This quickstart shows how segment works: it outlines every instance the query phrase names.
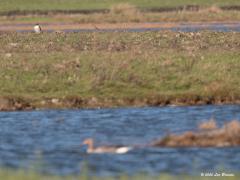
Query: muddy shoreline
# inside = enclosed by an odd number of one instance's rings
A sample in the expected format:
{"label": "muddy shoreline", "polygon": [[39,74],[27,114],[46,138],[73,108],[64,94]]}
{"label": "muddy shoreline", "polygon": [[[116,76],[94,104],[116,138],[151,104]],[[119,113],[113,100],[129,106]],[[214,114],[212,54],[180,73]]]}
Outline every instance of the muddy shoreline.
{"label": "muddy shoreline", "polygon": [[[105,13],[109,13],[110,10],[108,9],[90,9],[70,10],[16,10],[18,9],[4,12],[0,12],[0,16],[7,16],[26,15],[52,15],[63,14],[67,15],[76,14],[86,14]],[[140,11],[145,12],[159,12],[157,13],[165,12],[169,12],[188,11],[197,11],[206,8],[198,5],[187,5],[185,6],[170,7],[166,7],[146,8],[140,8]],[[234,6],[222,6],[218,7],[222,10],[227,11],[240,11],[240,5],[236,5]]]}
{"label": "muddy shoreline", "polygon": [[98,98],[94,97],[88,98],[75,97],[55,98],[49,98],[35,99],[19,97],[0,97],[0,111],[18,111],[40,109],[71,109],[103,108],[126,107],[139,107],[152,106],[156,107],[165,106],[176,106],[199,105],[209,105],[213,104],[217,105],[230,104],[240,104],[240,97],[234,98],[233,97],[209,96],[203,97],[195,95],[197,96],[193,96],[173,97],[161,97],[139,98]]}

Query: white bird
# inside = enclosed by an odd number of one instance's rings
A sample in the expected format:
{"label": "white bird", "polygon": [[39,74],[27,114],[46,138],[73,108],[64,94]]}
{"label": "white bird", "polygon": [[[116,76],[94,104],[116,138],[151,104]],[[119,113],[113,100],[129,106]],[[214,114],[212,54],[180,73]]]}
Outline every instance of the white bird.
{"label": "white bird", "polygon": [[35,24],[34,28],[34,32],[38,34],[42,32],[42,30],[39,24]]}
{"label": "white bird", "polygon": [[91,138],[87,138],[89,139],[84,140],[82,144],[85,145],[87,145],[87,153],[111,153],[122,154],[126,153],[131,150],[132,150],[132,147],[122,146],[100,146],[95,148],[94,145],[93,139]]}

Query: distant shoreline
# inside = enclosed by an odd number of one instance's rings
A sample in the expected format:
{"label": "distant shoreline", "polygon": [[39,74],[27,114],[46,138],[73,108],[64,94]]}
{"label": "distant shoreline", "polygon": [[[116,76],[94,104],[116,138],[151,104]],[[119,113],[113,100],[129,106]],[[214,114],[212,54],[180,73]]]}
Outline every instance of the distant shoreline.
{"label": "distant shoreline", "polygon": [[207,105],[240,105],[240,97],[233,99],[232,97],[210,96],[203,97],[199,96],[186,95],[181,97],[165,97],[135,98],[130,98],[132,97],[122,99],[118,98],[98,98],[94,97],[90,98],[73,97],[59,98],[52,98],[34,99],[11,96],[5,97],[0,97],[0,111],[20,111],[40,109],[73,109],[106,108],[129,107],[149,107],[149,106],[153,107],[176,106],[184,106]]}
{"label": "distant shoreline", "polygon": [[[21,10],[15,9],[17,10],[1,11],[0,12],[0,16],[7,16],[26,15],[49,15],[63,14],[67,15],[74,14],[87,14],[104,13],[108,13],[111,11],[108,9],[76,9],[66,10],[62,9],[42,10]],[[157,13],[170,12],[189,11],[194,12],[207,8],[199,5],[184,5],[186,6],[169,7],[165,7],[145,8],[139,8],[141,12],[153,12]],[[227,6],[219,6],[218,8],[224,11],[240,11],[240,5],[231,5]]]}

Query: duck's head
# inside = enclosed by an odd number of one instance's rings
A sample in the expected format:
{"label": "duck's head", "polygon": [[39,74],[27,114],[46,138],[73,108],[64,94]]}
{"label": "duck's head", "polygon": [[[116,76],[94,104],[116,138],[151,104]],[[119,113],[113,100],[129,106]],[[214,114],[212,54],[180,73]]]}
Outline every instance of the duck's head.
{"label": "duck's head", "polygon": [[82,144],[83,145],[93,146],[93,142],[94,142],[92,138],[88,138],[84,140]]}

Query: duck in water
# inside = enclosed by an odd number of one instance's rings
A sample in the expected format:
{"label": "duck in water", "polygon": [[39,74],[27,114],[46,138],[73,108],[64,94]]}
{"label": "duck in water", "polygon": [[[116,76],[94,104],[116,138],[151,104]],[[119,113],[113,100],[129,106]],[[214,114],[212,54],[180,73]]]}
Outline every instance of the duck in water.
{"label": "duck in water", "polygon": [[91,138],[87,138],[89,139],[85,139],[82,144],[85,145],[87,145],[87,153],[109,153],[124,154],[133,149],[132,147],[126,146],[102,146],[94,147],[94,140]]}

